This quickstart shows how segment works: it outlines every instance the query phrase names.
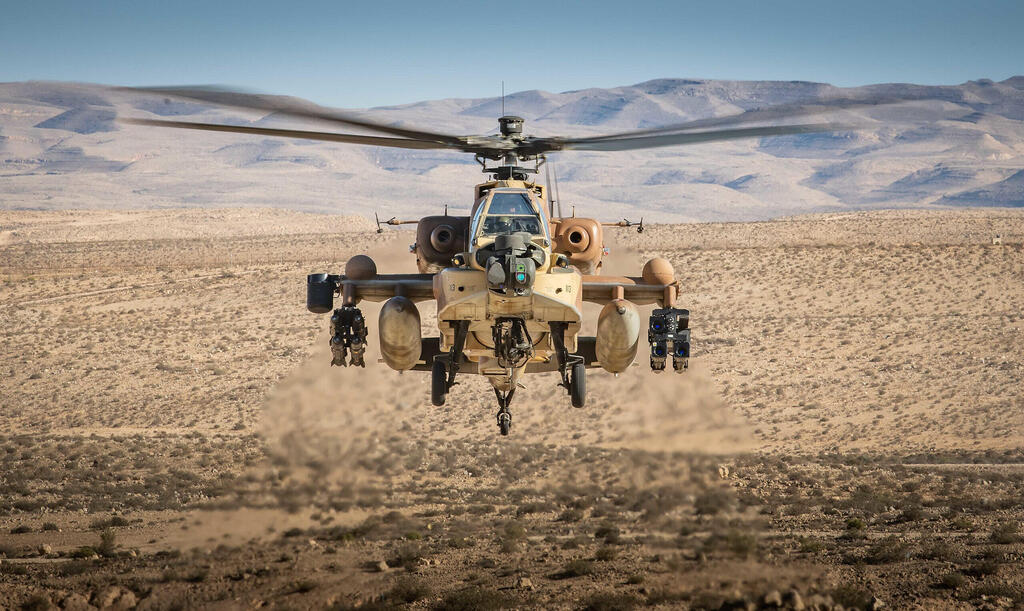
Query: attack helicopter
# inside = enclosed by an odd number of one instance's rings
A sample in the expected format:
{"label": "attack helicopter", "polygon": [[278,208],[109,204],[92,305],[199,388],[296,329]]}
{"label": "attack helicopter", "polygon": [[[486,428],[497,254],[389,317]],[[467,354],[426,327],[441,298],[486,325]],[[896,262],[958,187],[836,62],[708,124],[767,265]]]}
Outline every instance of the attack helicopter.
{"label": "attack helicopter", "polygon": [[[512,398],[527,374],[556,371],[573,408],[586,406],[586,370],[598,367],[615,374],[625,371],[635,360],[645,330],[651,370],[686,372],[691,354],[690,311],[676,304],[684,289],[667,259],[654,258],[646,262],[638,276],[601,276],[605,226],[634,227],[642,233],[642,222],[602,223],[592,218],[556,215],[550,188],[535,179],[550,153],[565,151],[617,151],[849,129],[833,123],[749,126],[755,123],[834,110],[838,106],[783,106],[651,129],[582,138],[536,137],[523,133],[524,119],[510,114],[498,118],[498,134],[460,136],[381,123],[350,112],[337,111],[292,98],[205,88],[131,88],[142,92],[331,123],[385,135],[370,135],[149,119],[121,119],[128,124],[306,139],[385,147],[463,151],[474,156],[488,179],[473,188],[471,212],[466,216],[434,215],[413,221],[387,220],[385,225],[416,224],[416,241],[412,248],[419,274],[382,274],[368,255],[355,255],[345,265],[343,273],[312,273],[306,279],[308,311],[330,315],[332,365],[364,367],[369,324],[359,307],[362,301],[383,302],[377,323],[382,361],[396,371],[430,371],[432,404],[442,406],[460,375],[482,375],[490,382],[498,404],[496,420],[501,436],[510,434]],[[422,337],[419,303],[435,301],[439,336]],[[584,302],[601,305],[595,337],[581,336]],[[644,325],[638,305],[657,305]]]}

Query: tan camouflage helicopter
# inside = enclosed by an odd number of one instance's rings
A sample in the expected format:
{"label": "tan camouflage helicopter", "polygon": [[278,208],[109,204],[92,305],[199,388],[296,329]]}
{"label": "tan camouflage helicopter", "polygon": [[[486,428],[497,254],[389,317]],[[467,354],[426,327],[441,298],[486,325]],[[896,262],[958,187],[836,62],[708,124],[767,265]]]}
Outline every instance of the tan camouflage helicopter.
{"label": "tan camouflage helicopter", "polygon": [[[637,277],[602,277],[603,224],[592,218],[556,216],[548,188],[532,179],[552,151],[616,151],[768,136],[838,130],[835,124],[739,126],[789,116],[822,112],[822,108],[780,107],[654,129],[585,138],[535,137],[524,134],[522,117],[500,116],[498,135],[458,136],[389,125],[290,98],[240,93],[210,88],[161,88],[134,90],[339,124],[388,135],[380,136],[145,119],[124,120],[133,124],[286,137],[399,148],[456,150],[473,154],[490,179],[474,187],[472,208],[469,216],[428,216],[415,221],[388,220],[388,225],[415,223],[417,274],[379,274],[373,259],[359,254],[348,261],[343,274],[315,273],[307,277],[307,308],[313,313],[333,312],[330,321],[333,364],[363,366],[368,326],[358,306],[362,300],[384,302],[377,322],[382,360],[395,371],[432,371],[431,403],[440,407],[460,374],[480,374],[490,381],[498,402],[497,422],[501,435],[508,435],[512,421],[509,406],[526,373],[557,371],[574,407],[583,407],[586,400],[586,369],[599,367],[616,374],[627,370],[638,352],[643,327],[637,305],[658,304],[646,324],[651,369],[664,372],[670,359],[674,372],[686,371],[691,348],[688,310],[675,307],[682,289],[667,259],[650,259]],[[422,337],[418,302],[436,301],[439,337]],[[595,338],[580,336],[584,301],[602,305]],[[644,227],[625,220],[609,225]]]}

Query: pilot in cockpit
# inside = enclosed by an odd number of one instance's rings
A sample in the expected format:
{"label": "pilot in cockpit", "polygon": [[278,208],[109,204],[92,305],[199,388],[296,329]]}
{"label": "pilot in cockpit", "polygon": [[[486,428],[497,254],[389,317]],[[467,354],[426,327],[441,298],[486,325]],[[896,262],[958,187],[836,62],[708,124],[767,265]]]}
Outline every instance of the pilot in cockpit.
{"label": "pilot in cockpit", "polygon": [[515,192],[511,193],[499,193],[494,194],[481,230],[483,235],[495,235],[520,232],[525,232],[535,235],[542,235],[540,220],[531,205],[527,194]]}

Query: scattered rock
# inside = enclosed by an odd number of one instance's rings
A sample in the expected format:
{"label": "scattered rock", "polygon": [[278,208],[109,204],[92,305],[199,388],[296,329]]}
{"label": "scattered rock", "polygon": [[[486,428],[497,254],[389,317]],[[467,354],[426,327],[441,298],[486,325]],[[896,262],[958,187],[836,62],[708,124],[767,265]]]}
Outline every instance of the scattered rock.
{"label": "scattered rock", "polygon": [[96,592],[91,601],[93,605],[101,610],[118,611],[123,611],[134,608],[137,604],[136,596],[131,591],[119,586],[110,586]]}
{"label": "scattered rock", "polygon": [[53,550],[52,546],[48,544],[43,544],[39,546],[39,553],[45,555],[52,554]]}
{"label": "scattered rock", "polygon": [[381,560],[376,563],[376,569],[380,572],[389,572],[390,568],[385,560]]}
{"label": "scattered rock", "polygon": [[886,608],[886,603],[877,597],[873,596],[869,604],[870,611],[878,611],[882,609]]}
{"label": "scattered rock", "polygon": [[517,580],[517,587],[531,592],[534,588],[534,586],[531,579],[524,577],[522,577]]}
{"label": "scattered rock", "polygon": [[786,594],[785,601],[786,606],[795,611],[803,611],[806,607],[802,597],[798,590],[791,590]]}
{"label": "scattered rock", "polygon": [[66,611],[91,611],[95,609],[83,595],[76,593],[71,593],[64,597],[59,604],[60,608]]}
{"label": "scattered rock", "polygon": [[763,602],[765,606],[777,607],[781,607],[783,604],[782,594],[777,590],[772,590],[764,596]]}

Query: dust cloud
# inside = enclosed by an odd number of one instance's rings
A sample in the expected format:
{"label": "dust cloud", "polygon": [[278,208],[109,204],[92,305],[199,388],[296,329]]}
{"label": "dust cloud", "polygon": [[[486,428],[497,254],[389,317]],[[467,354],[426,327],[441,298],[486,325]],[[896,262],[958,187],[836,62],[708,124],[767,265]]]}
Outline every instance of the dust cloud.
{"label": "dust cloud", "polygon": [[[556,373],[528,375],[512,404],[513,422],[512,435],[500,439],[495,420],[496,404],[489,384],[479,376],[463,375],[442,408],[432,406],[429,397],[429,374],[425,372],[395,372],[379,361],[376,323],[380,305],[364,302],[360,305],[371,327],[365,369],[331,367],[326,331],[318,338],[307,360],[278,385],[264,406],[263,434],[274,461],[293,470],[304,470],[325,483],[378,484],[402,472],[385,466],[404,460],[407,453],[438,453],[454,442],[481,443],[499,453],[503,447],[541,444],[547,447],[589,446],[613,450],[699,454],[733,454],[755,448],[749,425],[723,402],[706,366],[699,358],[691,360],[691,369],[683,374],[650,372],[643,342],[634,367],[616,377],[600,369],[588,371],[588,401],[584,409],[573,409]],[[413,271],[411,258],[395,241],[371,252],[380,273]],[[640,254],[624,248],[606,261],[605,274],[639,275]],[[437,332],[433,301],[419,304],[425,335]],[[593,331],[599,307],[587,305],[585,333]],[[327,326],[325,317],[310,318],[310,324]],[[641,308],[644,320],[653,306]]]}

